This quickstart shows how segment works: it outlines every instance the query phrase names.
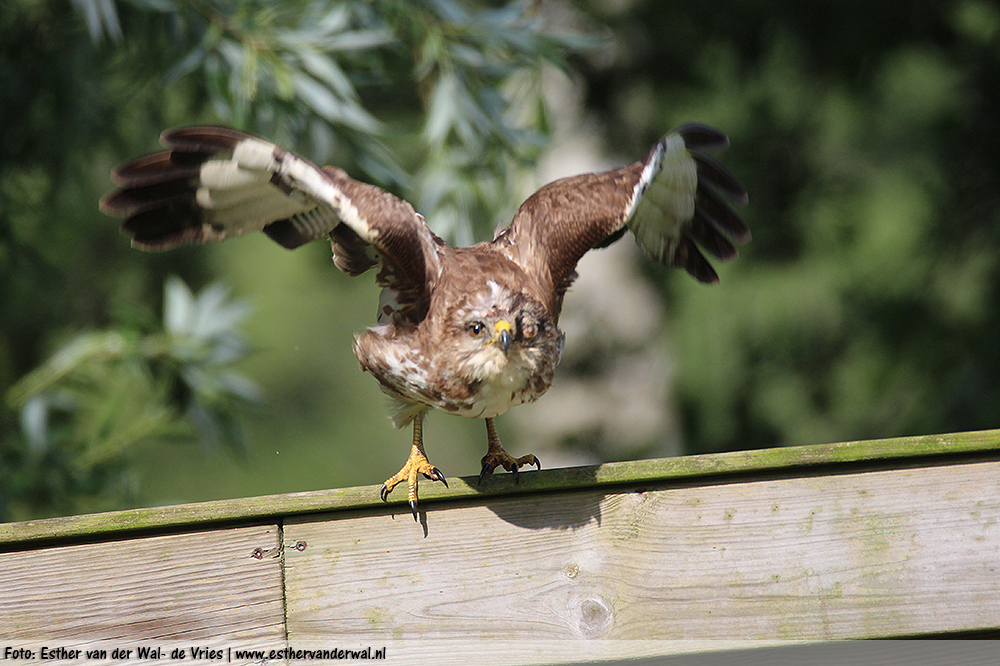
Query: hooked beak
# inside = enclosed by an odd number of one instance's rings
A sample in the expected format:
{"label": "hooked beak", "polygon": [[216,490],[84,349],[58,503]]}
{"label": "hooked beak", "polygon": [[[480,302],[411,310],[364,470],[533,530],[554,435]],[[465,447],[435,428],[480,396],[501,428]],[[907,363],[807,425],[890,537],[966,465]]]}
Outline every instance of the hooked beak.
{"label": "hooked beak", "polygon": [[505,320],[500,319],[495,325],[496,334],[493,341],[499,344],[506,355],[508,351],[513,337],[513,333],[511,324]]}

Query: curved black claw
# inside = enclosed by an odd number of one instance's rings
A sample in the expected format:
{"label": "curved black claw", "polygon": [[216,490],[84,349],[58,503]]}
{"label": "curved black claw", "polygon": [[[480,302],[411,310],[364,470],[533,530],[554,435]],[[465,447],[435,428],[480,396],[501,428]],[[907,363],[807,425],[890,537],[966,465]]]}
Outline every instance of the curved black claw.
{"label": "curved black claw", "polygon": [[477,485],[481,485],[482,481],[487,474],[491,474],[493,469],[490,464],[487,462],[483,463],[481,472],[478,479]]}
{"label": "curved black claw", "polygon": [[445,487],[449,487],[447,483],[446,479],[443,473],[437,467],[433,467],[428,475],[426,472],[424,475],[427,479],[434,481],[439,481],[443,483]]}
{"label": "curved black claw", "polygon": [[389,490],[384,482],[380,490],[380,497],[382,501],[386,502],[389,494]]}
{"label": "curved black claw", "polygon": [[411,508],[412,514],[415,522],[419,522],[418,518],[417,505],[417,501],[412,499],[409,503]]}
{"label": "curved black claw", "polygon": [[[514,477],[515,484],[519,484],[519,469],[517,464],[513,464],[511,471]],[[532,456],[534,462],[528,464],[534,464],[539,471],[541,469],[541,465],[539,460],[536,456]]]}
{"label": "curved black claw", "polygon": [[[519,484],[519,466],[516,461],[512,461],[510,465],[486,459],[482,464],[482,469],[478,479],[477,485],[481,485],[483,478],[488,474],[492,474],[496,467],[502,464],[504,468],[512,473],[514,477],[515,484]],[[521,464],[533,464],[539,471],[541,468],[541,464],[537,456],[532,456],[534,462]],[[489,456],[483,457],[488,458]]]}

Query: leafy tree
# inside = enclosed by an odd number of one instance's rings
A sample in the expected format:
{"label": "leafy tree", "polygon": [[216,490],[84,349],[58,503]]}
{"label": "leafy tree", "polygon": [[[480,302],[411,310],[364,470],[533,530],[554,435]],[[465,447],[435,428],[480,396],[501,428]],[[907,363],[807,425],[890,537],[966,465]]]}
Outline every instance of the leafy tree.
{"label": "leafy tree", "polygon": [[[722,285],[706,289],[657,268],[647,271],[667,306],[661,342],[677,359],[674,379],[687,451],[708,451],[995,427],[999,411],[1000,9],[985,0],[867,4],[727,1],[700,5],[643,0],[518,3],[496,8],[448,1],[11,0],[0,5],[0,388],[17,406],[0,412],[2,487],[9,498],[41,487],[40,496],[18,506],[50,507],[72,503],[54,496],[64,486],[79,498],[115,475],[61,485],[36,479],[49,473],[54,479],[71,467],[51,460],[44,465],[25,466],[41,404],[8,389],[85,330],[122,334],[133,360],[113,359],[105,389],[146,391],[174,419],[183,409],[143,368],[140,342],[164,335],[156,314],[167,275],[201,286],[226,265],[237,292],[248,275],[266,272],[273,293],[253,291],[267,324],[248,318],[254,339],[285,340],[293,333],[308,349],[257,376],[287,420],[306,420],[337,405],[353,415],[360,403],[346,360],[335,368],[337,384],[313,371],[328,342],[317,332],[341,325],[329,314],[306,332],[289,325],[280,280],[320,285],[319,274],[330,275],[328,252],[297,257],[294,277],[270,247],[258,260],[253,243],[156,256],[128,252],[112,225],[95,210],[110,169],[121,157],[152,148],[150,139],[165,127],[193,122],[229,122],[340,166],[413,200],[438,232],[461,244],[486,237],[495,223],[509,218],[519,197],[510,195],[531,170],[552,126],[544,102],[544,71],[552,65],[573,69],[588,119],[621,162],[640,154],[669,127],[693,119],[723,127],[734,140],[725,162],[749,187],[751,203],[745,212],[755,236],[738,262],[722,267]],[[355,282],[323,277],[324,307],[343,318],[333,299],[354,297]],[[56,393],[48,393],[51,434],[76,442],[61,428],[65,416]],[[353,419],[365,441],[380,442],[376,416]],[[600,43],[550,25],[583,23]],[[458,460],[468,443],[434,442]],[[358,465],[378,447],[352,449]],[[100,347],[102,333],[76,349]]]}
{"label": "leafy tree", "polygon": [[758,5],[730,2],[685,6],[639,1],[620,14],[597,2],[587,8],[604,19],[624,47],[588,64],[588,105],[604,119],[610,141],[634,152],[660,132],[662,117],[700,119],[726,128],[735,143],[725,159],[751,191],[746,215],[755,236],[741,260],[726,268],[720,287],[707,290],[656,274],[668,303],[671,344],[678,354],[678,381],[686,444],[695,451],[750,448],[996,427],[1000,406],[1000,360],[995,341],[1000,330],[998,245],[1000,241],[1000,120],[996,114],[1000,68],[1000,11],[993,2],[969,0],[946,4],[917,1],[876,7],[858,3],[785,3]]}
{"label": "leafy tree", "polygon": [[240,404],[258,400],[258,392],[253,383],[229,367],[247,354],[247,346],[235,327],[247,314],[247,305],[228,302],[225,289],[216,284],[195,297],[176,276],[166,282],[164,329],[148,335],[122,328],[79,333],[40,366],[9,389],[7,396],[11,406],[19,409],[24,443],[0,449],[0,510],[6,515],[32,515],[116,506],[121,500],[134,501],[136,484],[129,464],[140,447],[192,437],[197,429],[203,441],[217,446],[220,442],[241,451],[246,445],[238,417]]}
{"label": "leafy tree", "polygon": [[[440,232],[470,240],[474,227],[489,228],[514,179],[536,159],[547,131],[540,76],[545,66],[562,65],[565,51],[586,42],[574,33],[550,31],[529,3],[516,3],[503,8],[467,8],[455,2],[293,0],[289,2],[189,0],[80,0],[69,13],[61,2],[13,0],[1,7],[0,110],[5,127],[0,147],[0,385],[14,411],[1,413],[5,509],[41,513],[69,510],[78,496],[94,495],[126,478],[128,452],[144,442],[170,440],[192,432],[177,419],[178,412],[224,442],[238,442],[230,403],[246,394],[246,384],[211,369],[229,349],[203,329],[182,337],[175,318],[185,288],[168,282],[166,332],[159,332],[152,306],[165,275],[176,272],[199,284],[208,272],[196,255],[133,258],[95,206],[116,159],[141,151],[164,126],[219,120],[301,149],[316,162],[333,162],[408,197],[441,222]],[[201,324],[227,331],[235,320],[215,290],[187,303],[208,316]],[[34,372],[53,347],[58,350]],[[80,327],[101,330],[79,335]]]}

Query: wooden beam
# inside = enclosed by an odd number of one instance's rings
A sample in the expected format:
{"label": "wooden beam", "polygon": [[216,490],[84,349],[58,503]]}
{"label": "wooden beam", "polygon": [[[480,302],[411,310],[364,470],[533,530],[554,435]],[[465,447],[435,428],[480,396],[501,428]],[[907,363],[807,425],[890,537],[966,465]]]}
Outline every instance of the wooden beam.
{"label": "wooden beam", "polygon": [[[280,644],[284,639],[283,581],[279,559],[268,555],[278,554],[278,530],[273,524],[52,547],[0,554],[0,640],[39,639],[53,644],[117,639],[119,645],[143,639],[198,641],[220,636],[235,636]],[[252,557],[258,547],[263,557]]]}
{"label": "wooden beam", "polygon": [[[504,473],[492,476],[479,485],[476,477],[448,478],[449,486],[424,482],[419,493],[424,509],[448,501],[658,482],[696,482],[700,479],[819,473],[842,466],[857,468],[912,464],[945,464],[948,460],[1000,455],[1000,430],[983,431],[719,453],[524,472],[515,486]],[[13,523],[0,523],[0,552],[28,543],[72,539],[86,540],[132,532],[142,533],[263,520],[303,514],[382,507],[376,485],[223,500],[200,503],[136,509]],[[405,492],[389,495],[389,505],[406,505]]]}
{"label": "wooden beam", "polygon": [[[1000,461],[958,465],[676,487],[665,484],[640,489],[592,490],[454,504],[443,516],[436,508],[426,508],[424,538],[416,538],[408,509],[288,518],[284,526],[289,636],[294,640],[346,637],[380,640],[474,636],[493,642],[512,635],[527,641],[551,639],[808,640],[891,637],[1000,628]],[[309,545],[302,552],[289,547],[297,542]]]}
{"label": "wooden beam", "polygon": [[487,479],[480,488],[472,477],[421,486],[420,523],[414,524],[403,495],[384,505],[375,486],[136,510],[0,525],[0,637],[6,641],[204,641],[203,645],[310,648],[391,646],[410,663],[465,663],[470,654],[421,649],[431,644],[500,647],[490,661],[512,664],[647,656],[733,644],[1000,631],[1000,430],[718,454],[523,473],[517,486],[507,474]]}

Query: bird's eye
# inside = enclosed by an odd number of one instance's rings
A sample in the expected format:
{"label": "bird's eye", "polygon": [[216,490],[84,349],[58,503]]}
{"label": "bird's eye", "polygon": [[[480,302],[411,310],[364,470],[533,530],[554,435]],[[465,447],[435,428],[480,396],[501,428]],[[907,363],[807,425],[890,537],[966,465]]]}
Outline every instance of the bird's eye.
{"label": "bird's eye", "polygon": [[469,324],[467,328],[468,332],[473,336],[480,336],[485,329],[485,325],[481,322],[476,321]]}
{"label": "bird's eye", "polygon": [[536,321],[529,317],[524,317],[519,322],[519,329],[522,336],[526,339],[533,339],[538,333],[538,325]]}

